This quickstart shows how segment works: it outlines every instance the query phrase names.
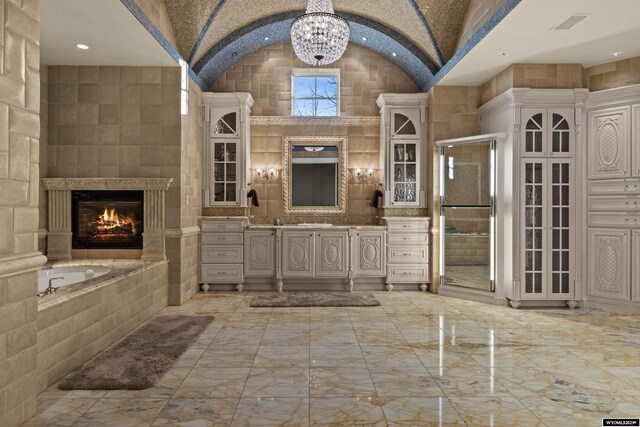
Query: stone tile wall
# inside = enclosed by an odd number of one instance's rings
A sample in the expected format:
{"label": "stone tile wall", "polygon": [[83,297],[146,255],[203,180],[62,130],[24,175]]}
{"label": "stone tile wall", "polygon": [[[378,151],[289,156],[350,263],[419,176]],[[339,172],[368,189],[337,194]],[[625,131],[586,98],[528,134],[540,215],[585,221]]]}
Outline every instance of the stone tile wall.
{"label": "stone tile wall", "polygon": [[181,305],[189,299],[198,291],[199,277],[199,218],[202,213],[202,125],[201,90],[195,83],[189,80],[189,103],[188,114],[182,116],[181,141],[181,225],[180,229],[167,235],[167,255],[170,261],[170,284],[169,301],[171,305]]}
{"label": "stone tile wall", "polygon": [[[67,300],[55,305],[46,305],[37,312],[37,391],[41,392],[75,368],[103,350],[140,324],[167,306],[168,270],[168,263],[164,261],[113,280],[108,284],[100,286],[90,292],[74,296]],[[51,298],[64,298],[62,294]]]}
{"label": "stone tile wall", "polygon": [[[307,68],[311,67],[297,59],[290,42],[284,42],[263,49],[242,59],[217,80],[211,89],[212,92],[251,92],[255,102],[252,112],[252,116],[291,116],[291,72],[293,68]],[[381,93],[415,93],[419,91],[411,79],[399,68],[381,56],[367,49],[350,44],[342,58],[330,66],[340,69],[341,87],[340,107],[342,116],[376,116],[380,113],[375,101]]]}
{"label": "stone tile wall", "polygon": [[37,243],[39,191],[40,86],[39,41],[39,0],[0,0],[0,126],[0,425],[10,427],[19,425],[34,414],[37,406],[35,379],[36,359],[37,269],[47,260],[37,252]]}
{"label": "stone tile wall", "polygon": [[177,44],[172,25],[171,24],[164,0],[134,0],[134,2],[145,14],[156,27],[175,48]]}
{"label": "stone tile wall", "polygon": [[558,89],[570,89],[583,87],[583,67],[579,64],[513,64],[493,78],[481,86],[481,102],[483,104],[512,88]]}
{"label": "stone tile wall", "polygon": [[[310,68],[296,57],[291,44],[287,42],[277,44],[248,56],[225,73],[212,87],[212,92],[250,92],[255,101],[251,116],[291,116],[291,76],[293,68]],[[340,69],[341,89],[340,102],[341,116],[380,116],[376,101],[380,93],[417,93],[418,89],[411,79],[399,68],[381,56],[367,49],[350,44],[344,56],[331,67]],[[311,126],[306,124],[299,126],[251,125],[251,168],[282,167],[282,136],[348,136],[349,168],[379,168],[379,126]],[[301,217],[283,217],[282,182],[280,176],[277,181],[266,183],[255,183],[261,207],[249,209],[254,223],[271,223],[274,217],[281,217],[286,222],[299,222]],[[376,184],[363,184],[356,181],[350,175],[348,215],[328,218],[331,222],[356,223],[371,223],[375,221],[376,211],[368,206]],[[217,215],[221,210],[205,208],[204,215]]]}
{"label": "stone tile wall", "polygon": [[[379,169],[379,126],[345,126],[305,125],[300,126],[252,125],[251,169],[274,167],[283,170],[282,157],[283,136],[347,136],[348,152],[348,168]],[[348,199],[346,215],[326,215],[327,222],[349,224],[371,224],[376,222],[377,210],[369,206],[375,186],[375,182],[365,184],[356,180],[350,171],[347,192]],[[266,183],[255,183],[260,206],[250,208],[251,223],[271,224],[276,216],[281,218],[284,223],[297,223],[305,220],[303,216],[284,215],[282,187],[282,174],[276,180]],[[319,221],[325,221],[323,216]]]}
{"label": "stone tile wall", "polygon": [[638,84],[640,84],[640,56],[634,58],[626,59],[584,69],[584,74],[583,87],[587,87],[591,92]]}

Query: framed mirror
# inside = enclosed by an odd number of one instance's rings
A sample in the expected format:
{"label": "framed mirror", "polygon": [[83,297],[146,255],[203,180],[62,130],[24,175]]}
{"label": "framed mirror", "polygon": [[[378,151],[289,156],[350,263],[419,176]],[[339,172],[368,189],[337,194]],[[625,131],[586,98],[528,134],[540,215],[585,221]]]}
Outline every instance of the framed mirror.
{"label": "framed mirror", "polygon": [[285,214],[346,214],[347,188],[347,137],[283,137],[283,187],[284,209]]}

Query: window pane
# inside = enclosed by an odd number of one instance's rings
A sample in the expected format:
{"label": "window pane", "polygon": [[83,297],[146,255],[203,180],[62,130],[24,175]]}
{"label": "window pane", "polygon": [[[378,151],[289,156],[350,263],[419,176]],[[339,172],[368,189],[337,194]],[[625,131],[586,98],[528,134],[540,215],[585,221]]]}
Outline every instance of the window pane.
{"label": "window pane", "polygon": [[317,107],[316,116],[337,116],[337,104],[335,99],[319,99],[317,102]]}
{"label": "window pane", "polygon": [[214,146],[214,152],[215,160],[218,161],[224,161],[225,159],[225,155],[224,144],[222,143],[216,143]]}
{"label": "window pane", "polygon": [[316,77],[316,92],[315,96],[321,98],[325,99],[330,98],[334,99],[337,98],[337,79],[334,75],[329,77]]}
{"label": "window pane", "polygon": [[315,104],[314,100],[310,99],[303,99],[299,100],[297,98],[294,102],[294,116],[315,116]]}
{"label": "window pane", "polygon": [[315,96],[315,77],[307,77],[295,76],[293,81],[294,87],[294,98],[311,98]]}
{"label": "window pane", "polygon": [[226,184],[226,201],[231,202],[237,201],[236,200],[236,184]]}

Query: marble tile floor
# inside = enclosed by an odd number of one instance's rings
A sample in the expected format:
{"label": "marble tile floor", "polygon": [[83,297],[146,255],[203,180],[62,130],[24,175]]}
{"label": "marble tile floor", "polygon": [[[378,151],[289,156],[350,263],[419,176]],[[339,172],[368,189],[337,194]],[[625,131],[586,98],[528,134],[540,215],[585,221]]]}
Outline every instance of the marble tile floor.
{"label": "marble tile floor", "polygon": [[445,279],[447,284],[450,285],[475,289],[491,292],[490,273],[490,265],[448,265],[444,268],[446,269]]}
{"label": "marble tile floor", "polygon": [[601,426],[603,418],[640,417],[640,329],[638,317],[588,309],[515,310],[417,292],[374,293],[383,306],[368,308],[310,308],[250,309],[250,294],[224,293],[199,294],[181,307],[167,307],[161,314],[178,313],[216,316],[216,320],[155,387],[141,391],[62,391],[53,386],[39,395],[39,412],[24,426],[254,426],[297,425],[514,426]]}

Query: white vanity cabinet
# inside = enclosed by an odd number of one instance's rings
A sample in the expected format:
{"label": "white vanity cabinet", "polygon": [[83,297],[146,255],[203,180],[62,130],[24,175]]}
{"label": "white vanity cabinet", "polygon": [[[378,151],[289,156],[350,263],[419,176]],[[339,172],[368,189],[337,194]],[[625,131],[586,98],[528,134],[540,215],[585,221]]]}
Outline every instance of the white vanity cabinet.
{"label": "white vanity cabinet", "polygon": [[315,273],[315,233],[312,231],[293,231],[285,230],[282,234],[282,250],[283,256],[282,275],[284,278],[293,277],[313,277]]}
{"label": "white vanity cabinet", "polygon": [[244,233],[244,273],[246,277],[271,277],[275,275],[275,230],[253,230],[247,229]]}
{"label": "white vanity cabinet", "polygon": [[283,259],[282,274],[283,278],[305,277],[310,278],[316,277],[339,278],[347,278],[349,266],[348,235],[348,230],[334,231],[297,231],[285,230],[282,234]]}
{"label": "white vanity cabinet", "polygon": [[419,284],[421,290],[426,291],[430,276],[429,263],[429,229],[430,219],[426,217],[387,217],[383,219],[387,226],[387,237],[389,243],[387,247],[387,261],[386,290],[391,291],[394,287],[393,283],[414,283]]}
{"label": "white vanity cabinet", "polygon": [[201,258],[200,282],[208,284],[235,284],[238,291],[242,290],[244,286],[243,237],[243,231],[248,222],[248,217],[208,217],[201,219]]}
{"label": "white vanity cabinet", "polygon": [[253,104],[253,97],[248,93],[203,93],[202,99],[204,124],[203,129],[203,201],[205,206],[228,207],[247,207],[247,202],[246,194],[248,189],[250,158],[250,110]]}
{"label": "white vanity cabinet", "polygon": [[386,277],[386,233],[384,230],[380,231],[368,230],[356,230],[354,236],[354,243],[352,249],[352,258],[354,274],[357,277]]}

